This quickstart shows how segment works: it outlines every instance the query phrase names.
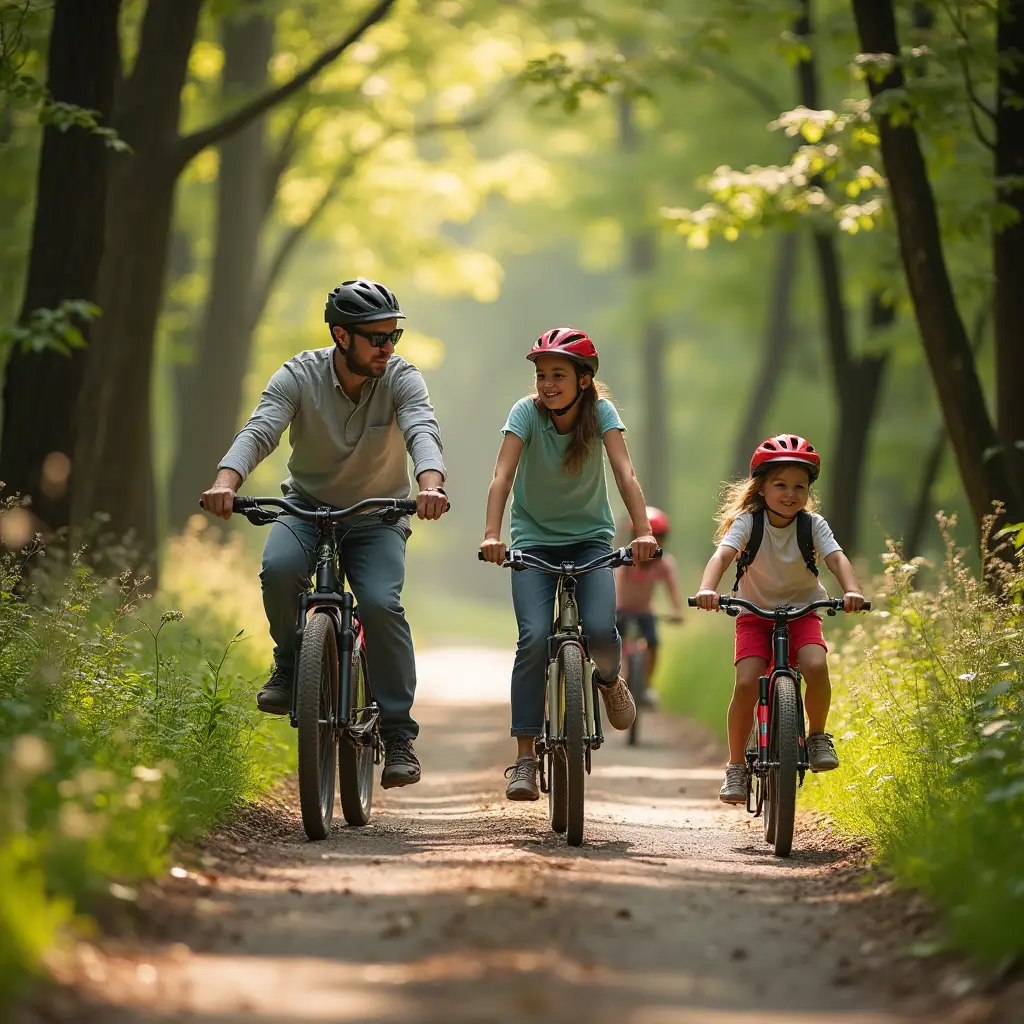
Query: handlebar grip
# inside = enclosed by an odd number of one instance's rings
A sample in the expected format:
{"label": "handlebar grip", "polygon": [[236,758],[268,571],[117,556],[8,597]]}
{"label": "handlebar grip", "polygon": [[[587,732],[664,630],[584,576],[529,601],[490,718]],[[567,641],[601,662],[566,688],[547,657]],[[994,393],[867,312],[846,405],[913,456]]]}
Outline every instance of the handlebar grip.
{"label": "handlebar grip", "polygon": [[486,561],[486,560],[482,551],[478,550],[478,560],[481,561]]}
{"label": "handlebar grip", "polygon": [[693,608],[698,607],[698,603],[695,597],[688,597],[687,602],[688,606]]}
{"label": "handlebar grip", "polygon": [[862,610],[867,611],[871,611],[871,601],[865,601],[862,607]]}

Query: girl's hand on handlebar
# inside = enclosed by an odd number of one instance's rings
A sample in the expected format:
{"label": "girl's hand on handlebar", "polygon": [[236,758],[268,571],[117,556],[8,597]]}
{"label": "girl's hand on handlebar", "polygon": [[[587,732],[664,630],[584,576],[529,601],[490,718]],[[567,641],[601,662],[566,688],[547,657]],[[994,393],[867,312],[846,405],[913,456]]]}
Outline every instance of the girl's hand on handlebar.
{"label": "girl's hand on handlebar", "polygon": [[856,612],[862,609],[865,602],[863,595],[855,591],[851,591],[844,594],[843,603],[845,612]]}
{"label": "girl's hand on handlebar", "polygon": [[658,543],[654,536],[650,534],[639,536],[632,541],[631,548],[633,559],[635,564],[641,564],[653,558],[658,549]]}
{"label": "girl's hand on handlebar", "polygon": [[506,558],[507,552],[507,546],[499,538],[486,538],[481,544],[479,549],[482,557],[485,561],[499,565],[503,564]]}
{"label": "girl's hand on handlebar", "polygon": [[716,591],[710,590],[701,590],[695,596],[695,600],[699,609],[710,611],[717,611],[719,608],[719,596]]}

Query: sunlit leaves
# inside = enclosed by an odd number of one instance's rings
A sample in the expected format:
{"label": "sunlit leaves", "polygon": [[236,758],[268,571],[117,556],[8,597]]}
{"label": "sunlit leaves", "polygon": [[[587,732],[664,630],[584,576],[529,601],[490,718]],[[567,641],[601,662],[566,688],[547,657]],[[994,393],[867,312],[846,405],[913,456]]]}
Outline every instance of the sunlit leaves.
{"label": "sunlit leaves", "polygon": [[24,322],[0,331],[0,352],[12,347],[31,352],[56,351],[67,356],[74,350],[84,348],[85,344],[79,325],[95,319],[100,313],[99,307],[90,302],[79,300],[65,300],[55,309],[38,309],[32,312]]}
{"label": "sunlit leaves", "polygon": [[885,182],[882,175],[862,158],[873,155],[877,138],[864,104],[850,102],[843,114],[830,110],[813,111],[801,106],[783,114],[770,127],[804,139],[787,165],[750,166],[741,171],[722,165],[702,183],[710,201],[698,209],[665,208],[662,215],[686,238],[689,248],[705,249],[714,234],[734,241],[745,231],[759,232],[770,226],[793,227],[799,218],[811,217],[834,225],[850,234],[873,229],[883,211]]}

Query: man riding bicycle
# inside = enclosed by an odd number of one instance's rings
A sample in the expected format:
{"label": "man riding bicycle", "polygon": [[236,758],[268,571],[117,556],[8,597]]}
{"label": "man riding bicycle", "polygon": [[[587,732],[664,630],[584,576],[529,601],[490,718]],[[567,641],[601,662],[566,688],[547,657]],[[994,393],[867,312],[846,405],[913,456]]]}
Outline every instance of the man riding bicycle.
{"label": "man riding bicycle", "polygon": [[[270,379],[255,410],[222,459],[213,485],[203,495],[203,505],[212,513],[228,520],[237,490],[255,467],[276,449],[287,427],[292,450],[282,491],[288,500],[311,509],[326,506],[345,508],[367,497],[409,497],[407,451],[418,483],[417,514],[420,519],[438,520],[447,508],[440,432],[420,370],[393,352],[403,332],[396,324],[405,317],[393,292],[379,283],[360,278],[346,281],[329,294],[324,315],[333,339],[330,347],[302,352],[288,360]],[[412,637],[401,601],[409,524],[406,518],[393,525],[356,517],[339,528],[339,545],[346,574],[357,601],[366,637],[370,685],[379,707],[386,756],[381,782],[384,789],[419,782],[420,765],[412,745],[419,727],[410,714],[417,685]],[[258,708],[269,713],[288,714],[292,700],[298,596],[310,588],[318,526],[284,514],[273,526],[266,542],[260,576],[265,610],[275,645],[273,669],[257,697]]]}

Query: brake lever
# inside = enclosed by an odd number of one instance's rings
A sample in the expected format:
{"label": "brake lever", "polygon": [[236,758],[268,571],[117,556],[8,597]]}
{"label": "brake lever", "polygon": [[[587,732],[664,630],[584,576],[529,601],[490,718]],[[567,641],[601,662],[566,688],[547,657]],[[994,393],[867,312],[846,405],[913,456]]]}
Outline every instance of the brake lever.
{"label": "brake lever", "polygon": [[268,525],[277,521],[281,513],[274,512],[258,507],[240,513],[253,525],[258,526]]}

